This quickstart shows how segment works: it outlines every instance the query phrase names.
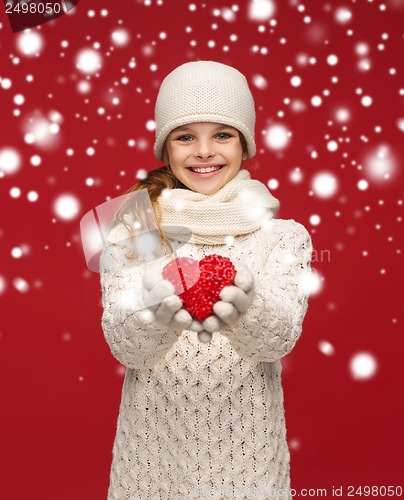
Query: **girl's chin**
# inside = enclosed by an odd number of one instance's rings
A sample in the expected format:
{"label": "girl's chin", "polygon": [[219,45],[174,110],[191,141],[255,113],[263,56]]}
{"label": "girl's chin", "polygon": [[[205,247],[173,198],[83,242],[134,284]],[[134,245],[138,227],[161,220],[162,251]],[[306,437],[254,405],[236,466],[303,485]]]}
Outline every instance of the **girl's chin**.
{"label": "girl's chin", "polygon": [[195,184],[190,188],[195,192],[199,192],[197,193],[208,195],[213,194],[220,189],[227,183],[224,182],[213,182],[209,183],[201,183]]}

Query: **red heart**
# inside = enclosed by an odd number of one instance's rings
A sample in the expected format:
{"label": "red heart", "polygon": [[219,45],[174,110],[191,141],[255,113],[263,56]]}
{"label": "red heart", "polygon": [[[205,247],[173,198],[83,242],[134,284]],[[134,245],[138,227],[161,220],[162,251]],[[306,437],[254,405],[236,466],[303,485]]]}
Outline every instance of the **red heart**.
{"label": "red heart", "polygon": [[236,273],[234,266],[229,258],[216,254],[212,254],[205,257],[199,262],[191,258],[183,257],[174,259],[163,268],[162,274],[163,278],[169,281],[174,285],[176,294],[180,297],[183,303],[183,308],[187,310],[193,318],[202,321],[212,314],[214,304],[219,300],[219,294],[224,287],[233,284]]}

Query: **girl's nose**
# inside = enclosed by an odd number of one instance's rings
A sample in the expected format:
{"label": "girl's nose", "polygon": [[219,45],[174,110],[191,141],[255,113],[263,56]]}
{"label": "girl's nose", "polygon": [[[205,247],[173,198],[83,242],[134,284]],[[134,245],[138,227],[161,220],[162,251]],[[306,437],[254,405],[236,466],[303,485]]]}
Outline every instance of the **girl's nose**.
{"label": "girl's nose", "polygon": [[195,156],[199,158],[209,158],[213,156],[214,155],[212,142],[208,140],[200,140],[196,142],[195,147]]}

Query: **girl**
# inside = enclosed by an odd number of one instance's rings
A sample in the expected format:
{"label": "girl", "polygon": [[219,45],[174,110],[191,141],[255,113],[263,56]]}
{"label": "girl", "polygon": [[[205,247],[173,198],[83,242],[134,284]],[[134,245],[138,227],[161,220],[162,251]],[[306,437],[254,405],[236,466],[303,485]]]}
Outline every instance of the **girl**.
{"label": "girl", "polygon": [[[161,84],[155,107],[156,137],[154,153],[166,166],[153,171],[128,192],[147,189],[165,248],[175,253],[177,259],[168,258],[169,253],[153,262],[142,262],[132,243],[136,225],[141,217],[128,203],[117,212],[115,225],[100,259],[103,310],[102,323],[105,338],[113,354],[126,368],[110,477],[109,499],[143,499],[256,498],[267,499],[290,498],[290,457],[286,439],[280,359],[291,351],[300,335],[309,300],[301,282],[310,271],[312,246],[310,237],[303,225],[292,220],[274,219],[280,204],[261,182],[251,179],[246,162],[256,151],[254,136],[255,117],[254,102],[245,77],[233,67],[210,61],[198,61],[183,64],[170,73]],[[197,285],[195,289],[183,282],[184,290],[197,290],[189,307],[163,269],[170,262],[183,263],[205,259],[210,265],[205,288]],[[234,281],[224,286],[208,317],[199,316],[195,311],[203,309],[205,297],[217,283],[214,278],[215,266],[224,263],[235,272]]]}

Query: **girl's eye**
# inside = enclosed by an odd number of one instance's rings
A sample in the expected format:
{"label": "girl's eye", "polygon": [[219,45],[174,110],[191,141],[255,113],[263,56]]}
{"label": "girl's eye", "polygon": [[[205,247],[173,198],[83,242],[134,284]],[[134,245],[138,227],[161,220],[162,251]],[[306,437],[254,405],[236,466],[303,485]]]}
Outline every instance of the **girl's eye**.
{"label": "girl's eye", "polygon": [[220,139],[226,139],[230,137],[231,137],[231,135],[227,133],[226,133],[222,132],[224,133],[220,133],[216,136]]}
{"label": "girl's eye", "polygon": [[189,135],[183,135],[179,137],[176,139],[180,141],[186,142],[192,139],[193,138]]}

